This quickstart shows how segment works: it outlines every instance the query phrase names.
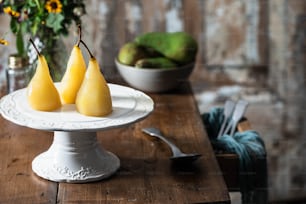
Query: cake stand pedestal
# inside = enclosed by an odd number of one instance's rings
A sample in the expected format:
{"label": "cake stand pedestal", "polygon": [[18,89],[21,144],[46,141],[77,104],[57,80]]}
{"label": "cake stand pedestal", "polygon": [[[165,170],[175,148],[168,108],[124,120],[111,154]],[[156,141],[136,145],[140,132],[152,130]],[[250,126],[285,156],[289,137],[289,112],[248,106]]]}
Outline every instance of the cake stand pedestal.
{"label": "cake stand pedestal", "polygon": [[77,183],[94,181],[103,179],[108,177],[115,173],[120,166],[120,161],[117,156],[112,153],[105,150],[98,142],[96,132],[66,132],[56,131],[54,134],[54,139],[52,144],[48,150],[35,158],[32,163],[32,168],[35,173],[41,177],[50,180],[60,182],[77,182]]}
{"label": "cake stand pedestal", "polygon": [[28,127],[43,130],[54,131],[54,139],[49,149],[36,157],[32,163],[32,170],[39,176],[45,179],[58,182],[83,183],[104,179],[114,174],[120,166],[120,160],[116,155],[104,149],[97,139],[97,131],[102,131],[106,129],[115,128],[134,123],[148,116],[153,110],[154,104],[151,98],[145,94],[132,88],[111,84],[109,84],[113,105],[113,112],[106,117],[90,117],[79,114],[76,110],[74,105],[65,105],[59,110],[51,112],[46,112],[36,111],[30,108],[26,98],[26,89],[22,89],[14,92],[4,97],[0,101],[0,111],[3,117],[17,124]]}

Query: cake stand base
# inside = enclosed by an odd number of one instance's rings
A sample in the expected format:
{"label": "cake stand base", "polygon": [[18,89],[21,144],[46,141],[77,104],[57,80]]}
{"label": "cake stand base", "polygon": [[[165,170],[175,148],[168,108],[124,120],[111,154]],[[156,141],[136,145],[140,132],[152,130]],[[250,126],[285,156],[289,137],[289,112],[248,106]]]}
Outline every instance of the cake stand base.
{"label": "cake stand base", "polygon": [[47,151],[37,156],[32,163],[32,169],[37,175],[45,179],[58,182],[79,183],[84,183],[104,179],[110,176],[116,172],[120,166],[120,161],[116,155],[103,149],[103,148],[97,141],[97,132],[75,132],[55,131],[53,143]]}

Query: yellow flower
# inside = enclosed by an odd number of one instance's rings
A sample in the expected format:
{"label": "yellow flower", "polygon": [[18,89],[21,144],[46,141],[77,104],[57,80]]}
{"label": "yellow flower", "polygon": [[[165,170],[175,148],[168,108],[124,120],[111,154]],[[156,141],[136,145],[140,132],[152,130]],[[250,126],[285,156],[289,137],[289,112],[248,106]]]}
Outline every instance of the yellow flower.
{"label": "yellow flower", "polygon": [[12,10],[12,9],[9,5],[7,8],[6,6],[3,10],[4,12],[14,17],[18,18],[20,15],[21,14],[17,11]]}
{"label": "yellow flower", "polygon": [[12,10],[10,6],[3,8],[4,13],[11,14]]}
{"label": "yellow flower", "polygon": [[9,44],[7,40],[3,39],[0,39],[0,44],[7,45]]}
{"label": "yellow flower", "polygon": [[11,14],[12,16],[18,18],[20,15],[20,13],[16,11],[12,11]]}
{"label": "yellow flower", "polygon": [[45,5],[45,7],[49,13],[60,13],[62,10],[62,2],[61,4],[60,0],[48,0]]}

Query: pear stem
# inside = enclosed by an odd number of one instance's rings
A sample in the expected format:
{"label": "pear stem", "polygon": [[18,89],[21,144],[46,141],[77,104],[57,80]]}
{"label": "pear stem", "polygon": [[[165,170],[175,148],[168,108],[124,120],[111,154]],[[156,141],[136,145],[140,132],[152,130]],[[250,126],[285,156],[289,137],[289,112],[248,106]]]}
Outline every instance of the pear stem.
{"label": "pear stem", "polygon": [[37,48],[33,40],[30,38],[29,40],[31,44],[32,44],[34,48],[37,53],[38,56],[42,55],[41,54]]}
{"label": "pear stem", "polygon": [[81,30],[82,32],[81,27],[81,26],[79,23],[78,27],[79,37],[77,43],[78,48],[80,44],[81,42],[82,34]]}
{"label": "pear stem", "polygon": [[93,54],[91,52],[88,47],[83,40],[80,40],[80,42],[84,45],[88,52],[91,58],[94,58]]}

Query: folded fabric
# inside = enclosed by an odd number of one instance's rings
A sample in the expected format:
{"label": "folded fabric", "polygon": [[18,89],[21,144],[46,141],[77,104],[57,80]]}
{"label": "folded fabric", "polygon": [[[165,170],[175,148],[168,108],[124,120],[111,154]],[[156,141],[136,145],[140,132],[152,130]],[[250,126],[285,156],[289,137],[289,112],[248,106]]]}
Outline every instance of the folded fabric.
{"label": "folded fabric", "polygon": [[211,109],[210,113],[205,113],[202,115],[202,119],[211,142],[214,149],[218,151],[222,151],[230,153],[234,153],[239,156],[240,166],[240,171],[243,176],[240,180],[241,189],[244,191],[248,191],[252,189],[253,181],[252,177],[248,177],[244,172],[253,172],[254,168],[255,162],[253,158],[264,157],[266,156],[266,151],[265,146],[263,141],[257,132],[253,130],[250,130],[242,132],[238,132],[236,131],[233,137],[230,136],[226,133],[217,139],[217,137],[219,130],[224,119],[223,112],[223,108],[218,108],[216,107]]}

